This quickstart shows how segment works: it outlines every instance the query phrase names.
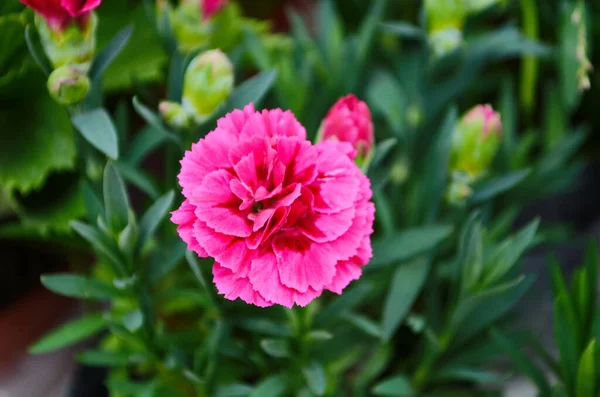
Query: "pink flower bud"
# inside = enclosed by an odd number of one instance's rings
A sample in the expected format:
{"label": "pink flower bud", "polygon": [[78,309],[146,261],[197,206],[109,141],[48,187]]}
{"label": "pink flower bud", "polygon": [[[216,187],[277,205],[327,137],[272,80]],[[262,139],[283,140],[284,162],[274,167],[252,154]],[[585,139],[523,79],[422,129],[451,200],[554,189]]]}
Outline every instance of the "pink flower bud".
{"label": "pink flower bud", "polygon": [[502,127],[500,115],[488,104],[477,105],[466,114],[463,119],[463,123],[471,124],[476,123],[481,123],[481,130],[484,138],[491,134],[496,134],[500,136],[502,135]]}
{"label": "pink flower bud", "polygon": [[339,99],[329,111],[321,126],[320,135],[320,140],[334,139],[339,141],[351,143],[356,151],[359,159],[364,161],[371,154],[374,144],[374,129],[370,111],[366,103],[360,100],[355,96],[351,94]]}
{"label": "pink flower bud", "polygon": [[216,13],[227,4],[228,0],[201,0],[203,20],[209,19],[212,15]]}
{"label": "pink flower bud", "polygon": [[99,6],[102,0],[21,0],[22,3],[31,8],[45,19],[52,28],[59,30],[63,30],[73,22],[75,22],[82,28],[87,22],[91,11]]}

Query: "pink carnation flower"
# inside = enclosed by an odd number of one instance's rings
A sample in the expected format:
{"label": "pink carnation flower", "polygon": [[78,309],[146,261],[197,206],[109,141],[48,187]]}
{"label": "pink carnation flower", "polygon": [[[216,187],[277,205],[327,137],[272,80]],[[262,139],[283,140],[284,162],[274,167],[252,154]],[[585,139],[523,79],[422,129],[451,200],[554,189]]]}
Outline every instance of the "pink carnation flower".
{"label": "pink carnation flower", "polygon": [[359,156],[363,158],[368,157],[373,148],[374,142],[374,129],[370,110],[365,102],[361,101],[354,95],[350,94],[338,100],[329,111],[322,124],[320,133],[323,139],[333,139],[351,143],[358,152]]}
{"label": "pink carnation flower", "polygon": [[101,0],[21,0],[21,2],[35,11],[44,17],[50,26],[62,30],[66,28],[71,22],[76,21],[81,27],[87,22],[90,12],[101,4]]}
{"label": "pink carnation flower", "polygon": [[339,294],[351,281],[360,278],[362,268],[372,256],[370,241],[375,211],[369,181],[352,161],[356,151],[347,143],[326,141],[316,145],[307,140],[305,130],[291,112],[278,109],[259,112],[250,104],[243,111],[236,110],[218,121],[217,128],[186,152],[179,177],[185,199],[181,207],[172,213],[172,221],[177,224],[180,236],[200,257],[214,257],[213,276],[218,291],[231,301],[239,298],[248,303],[263,307],[275,304],[291,307],[295,304],[305,306],[327,289]]}

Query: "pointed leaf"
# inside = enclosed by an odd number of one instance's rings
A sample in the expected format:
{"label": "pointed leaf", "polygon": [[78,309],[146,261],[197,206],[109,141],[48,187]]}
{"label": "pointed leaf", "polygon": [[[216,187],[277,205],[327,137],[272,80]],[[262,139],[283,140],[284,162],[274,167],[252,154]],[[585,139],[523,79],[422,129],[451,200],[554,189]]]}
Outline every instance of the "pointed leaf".
{"label": "pointed leaf", "polygon": [[277,71],[273,69],[262,72],[248,80],[247,80],[235,89],[228,101],[226,105],[223,113],[228,113],[235,109],[242,109],[251,102],[256,106],[257,106],[276,81]]}
{"label": "pointed leaf", "polygon": [[269,355],[276,358],[284,358],[290,356],[290,352],[288,344],[286,340],[280,339],[263,339],[260,343],[262,349]]}
{"label": "pointed leaf", "polygon": [[286,390],[287,386],[286,378],[282,376],[272,376],[259,383],[250,395],[250,397],[279,397],[283,396]]}
{"label": "pointed leaf", "polygon": [[404,376],[399,375],[387,379],[379,383],[374,387],[372,391],[374,395],[388,397],[409,397],[416,396],[415,392],[413,391],[409,380]]}
{"label": "pointed leaf", "polygon": [[407,264],[400,265],[394,274],[391,285],[385,300],[382,321],[382,335],[384,339],[389,340],[394,334],[409,312],[413,304],[420,292],[426,280],[429,270],[429,261],[422,257],[420,257]]}
{"label": "pointed leaf", "polygon": [[170,191],[157,200],[155,202],[146,212],[141,219],[139,229],[139,239],[138,248],[142,247],[150,236],[152,236],[158,226],[169,212],[172,207],[174,198],[174,191]]}
{"label": "pointed leaf", "polygon": [[90,70],[89,75],[92,80],[95,80],[102,75],[102,74],[119,54],[127,44],[133,32],[133,26],[127,26],[116,35],[95,57]]}
{"label": "pointed leaf", "polygon": [[29,352],[33,354],[41,354],[51,352],[81,341],[98,333],[106,328],[107,324],[102,315],[98,314],[86,316],[72,322],[65,324],[58,328],[53,330],[29,348]]}
{"label": "pointed leaf", "polygon": [[44,53],[39,41],[35,39],[33,34],[31,25],[27,25],[25,28],[25,34],[26,42],[29,52],[37,64],[46,76],[47,76],[51,73],[52,69],[48,60]]}
{"label": "pointed leaf", "polygon": [[100,108],[79,114],[72,118],[72,122],[86,140],[97,149],[112,159],[116,160],[119,156],[118,139],[116,128],[106,110]]}
{"label": "pointed leaf", "polygon": [[323,396],[325,392],[326,386],[326,377],[325,372],[321,364],[315,361],[308,365],[309,366],[304,367],[302,371],[306,380],[308,386],[311,392],[318,396]]}
{"label": "pointed leaf", "polygon": [[105,235],[98,230],[98,229],[84,223],[77,221],[72,221],[71,226],[75,232],[87,241],[101,254],[111,261],[111,263],[123,269],[123,260],[115,244]]}
{"label": "pointed leaf", "polygon": [[104,171],[103,186],[104,203],[106,212],[106,217],[109,227],[114,233],[118,233],[128,224],[129,214],[129,201],[125,185],[115,165],[109,162],[106,166]]}
{"label": "pointed leaf", "polygon": [[597,353],[596,350],[595,340],[592,340],[583,353],[580,360],[577,373],[576,388],[577,397],[593,397],[597,396],[596,389],[596,375],[595,362]]}
{"label": "pointed leaf", "polygon": [[530,168],[520,171],[512,172],[490,180],[484,183],[474,186],[474,193],[471,197],[470,200],[472,204],[479,204],[487,201],[511,189],[521,183],[531,172]]}
{"label": "pointed leaf", "polygon": [[367,267],[365,267],[365,271],[371,271],[384,265],[401,262],[421,253],[425,252],[434,248],[452,233],[453,227],[449,225],[431,225],[405,230],[394,234],[374,241],[373,244],[373,258]]}
{"label": "pointed leaf", "polygon": [[41,280],[42,284],[51,291],[64,296],[82,299],[93,300],[109,300],[123,295],[120,291],[112,286],[84,276],[72,274],[53,274],[51,275],[42,275]]}

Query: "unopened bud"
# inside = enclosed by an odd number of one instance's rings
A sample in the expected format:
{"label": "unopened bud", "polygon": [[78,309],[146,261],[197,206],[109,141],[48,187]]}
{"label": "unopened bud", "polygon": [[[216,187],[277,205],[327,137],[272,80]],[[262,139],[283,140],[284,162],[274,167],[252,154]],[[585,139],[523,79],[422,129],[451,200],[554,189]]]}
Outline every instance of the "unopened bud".
{"label": "unopened bud", "polygon": [[361,167],[366,166],[372,155],[374,147],[374,129],[370,110],[365,102],[361,101],[355,96],[351,94],[339,99],[328,112],[320,127],[318,141],[332,139],[352,144],[357,154],[355,161]]}
{"label": "unopened bud", "polygon": [[193,125],[193,121],[189,114],[184,109],[181,104],[174,102],[168,101],[164,101],[159,104],[159,111],[161,115],[167,124],[172,127],[176,129],[181,130],[189,129]]}
{"label": "unopened bud", "polygon": [[456,127],[453,135],[450,165],[451,171],[457,171],[466,173],[472,180],[476,179],[481,175],[486,172],[494,158],[499,148],[501,142],[502,128],[500,117],[493,109],[490,105],[478,105],[467,113],[460,121]]}
{"label": "unopened bud", "polygon": [[426,0],[425,5],[429,42],[434,53],[439,56],[443,55],[452,51],[460,46],[463,40],[462,30],[466,17],[468,11],[466,2],[463,0]]}
{"label": "unopened bud", "polygon": [[59,68],[65,65],[77,65],[82,70],[88,72],[96,50],[96,38],[97,16],[91,11],[85,24],[71,23],[63,29],[57,29],[50,25],[47,20],[39,15],[35,18],[39,33],[41,42],[46,53],[54,68]]}
{"label": "unopened bud", "polygon": [[216,49],[201,53],[192,60],[185,73],[182,104],[185,110],[188,114],[192,115],[196,122],[200,123],[207,119],[227,100],[233,89],[234,81],[233,66],[229,59],[222,51]]}
{"label": "unopened bud", "polygon": [[47,82],[47,87],[52,98],[58,103],[62,105],[68,106],[76,104],[82,101],[88,94],[90,87],[90,81],[87,75],[76,66],[66,65],[54,70],[50,75]]}

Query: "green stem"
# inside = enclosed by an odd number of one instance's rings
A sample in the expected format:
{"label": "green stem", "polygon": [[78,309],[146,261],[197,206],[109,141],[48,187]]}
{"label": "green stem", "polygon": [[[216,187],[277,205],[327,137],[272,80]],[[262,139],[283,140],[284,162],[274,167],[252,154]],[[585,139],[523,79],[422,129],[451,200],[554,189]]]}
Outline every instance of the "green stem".
{"label": "green stem", "polygon": [[[521,75],[521,102],[528,116],[531,116],[535,103],[535,97],[538,75],[538,62],[535,56],[531,55],[523,56]],[[539,40],[539,30],[538,13],[536,0],[522,0],[520,3],[521,7],[522,25],[525,37],[534,40]]]}

